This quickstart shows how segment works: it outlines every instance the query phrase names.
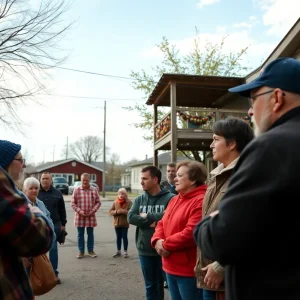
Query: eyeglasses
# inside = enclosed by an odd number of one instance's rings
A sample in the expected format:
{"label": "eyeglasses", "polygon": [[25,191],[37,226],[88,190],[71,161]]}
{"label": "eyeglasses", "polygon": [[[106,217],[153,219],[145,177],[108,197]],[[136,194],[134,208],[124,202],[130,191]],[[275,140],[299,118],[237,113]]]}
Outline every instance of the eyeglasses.
{"label": "eyeglasses", "polygon": [[253,104],[253,103],[257,97],[270,93],[271,93],[275,90],[273,89],[274,90],[270,90],[256,95],[248,97],[249,103],[251,107]]}
{"label": "eyeglasses", "polygon": [[21,164],[25,165],[26,160],[23,158],[18,158],[13,160],[21,161],[20,162]]}
{"label": "eyeglasses", "polygon": [[[257,94],[253,96],[248,97],[248,99],[250,107],[252,107],[254,102],[255,101],[257,97],[270,93],[271,93],[276,89],[272,89],[274,90],[270,90],[259,94]],[[285,93],[282,93],[283,96],[285,96]]]}

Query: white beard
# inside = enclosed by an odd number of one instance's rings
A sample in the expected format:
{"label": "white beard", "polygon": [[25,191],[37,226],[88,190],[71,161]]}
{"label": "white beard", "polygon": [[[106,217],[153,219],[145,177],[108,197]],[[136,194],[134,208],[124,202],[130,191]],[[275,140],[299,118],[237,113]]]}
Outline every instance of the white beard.
{"label": "white beard", "polygon": [[262,133],[257,124],[255,120],[254,116],[252,116],[251,121],[253,125],[254,133],[255,137],[258,137],[262,135]]}
{"label": "white beard", "polygon": [[256,121],[254,116],[252,116],[251,121],[253,124],[254,129],[254,133],[255,137],[259,137],[260,136],[264,133],[267,132],[272,125],[271,119],[271,115],[272,113],[267,108],[262,115],[261,118],[260,127]]}

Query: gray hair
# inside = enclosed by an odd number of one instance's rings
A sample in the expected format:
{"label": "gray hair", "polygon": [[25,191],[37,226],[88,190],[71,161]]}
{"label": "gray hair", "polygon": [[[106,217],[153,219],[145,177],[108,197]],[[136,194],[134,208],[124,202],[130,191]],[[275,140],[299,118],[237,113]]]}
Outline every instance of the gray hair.
{"label": "gray hair", "polygon": [[24,191],[28,189],[31,186],[35,186],[39,188],[40,186],[40,182],[34,177],[28,177],[30,178],[26,178],[23,184],[23,189]]}

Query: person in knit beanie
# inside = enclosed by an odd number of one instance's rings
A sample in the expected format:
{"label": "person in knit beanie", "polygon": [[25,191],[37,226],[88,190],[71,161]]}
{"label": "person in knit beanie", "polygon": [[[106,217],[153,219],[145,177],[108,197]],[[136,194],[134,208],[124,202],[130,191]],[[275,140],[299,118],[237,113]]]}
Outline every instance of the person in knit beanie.
{"label": "person in knit beanie", "polygon": [[8,174],[12,179],[15,182],[22,178],[23,170],[26,166],[25,164],[25,160],[23,157],[21,151],[20,153],[21,147],[21,145],[5,140],[0,140],[0,165],[3,169],[7,171]]}
{"label": "person in knit beanie", "polygon": [[0,268],[1,272],[0,281],[0,299],[20,300],[19,299],[33,300],[34,297],[28,277],[23,264],[22,257],[31,257],[40,255],[48,252],[52,246],[54,234],[48,219],[41,211],[38,207],[29,206],[27,199],[16,187],[15,182],[20,179],[25,164],[25,160],[20,151],[22,146],[5,140],[0,140]]}

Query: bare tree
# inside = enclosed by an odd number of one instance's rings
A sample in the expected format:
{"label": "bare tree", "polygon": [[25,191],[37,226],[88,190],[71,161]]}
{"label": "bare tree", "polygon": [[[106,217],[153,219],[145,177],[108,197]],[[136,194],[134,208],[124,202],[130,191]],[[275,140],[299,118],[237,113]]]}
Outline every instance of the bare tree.
{"label": "bare tree", "polygon": [[112,153],[108,163],[107,169],[106,182],[108,184],[112,184],[114,187],[116,184],[120,184],[121,180],[121,174],[123,173],[124,169],[125,168],[121,165],[120,164],[120,157],[118,154],[114,153]]}
{"label": "bare tree", "polygon": [[45,89],[45,80],[49,78],[49,74],[48,70],[59,65],[66,59],[66,55],[62,53],[62,49],[58,49],[58,44],[71,25],[64,22],[63,18],[70,5],[64,0],[41,0],[37,8],[31,8],[28,0],[0,0],[0,105],[2,113],[0,116],[0,122],[5,124],[13,128],[20,127],[23,123],[18,116],[16,109],[18,105],[26,103],[24,101],[28,99],[36,101],[35,96]]}
{"label": "bare tree", "polygon": [[103,140],[96,136],[84,136],[74,143],[70,145],[70,152],[77,158],[84,161],[89,163],[97,161],[103,154]]}

